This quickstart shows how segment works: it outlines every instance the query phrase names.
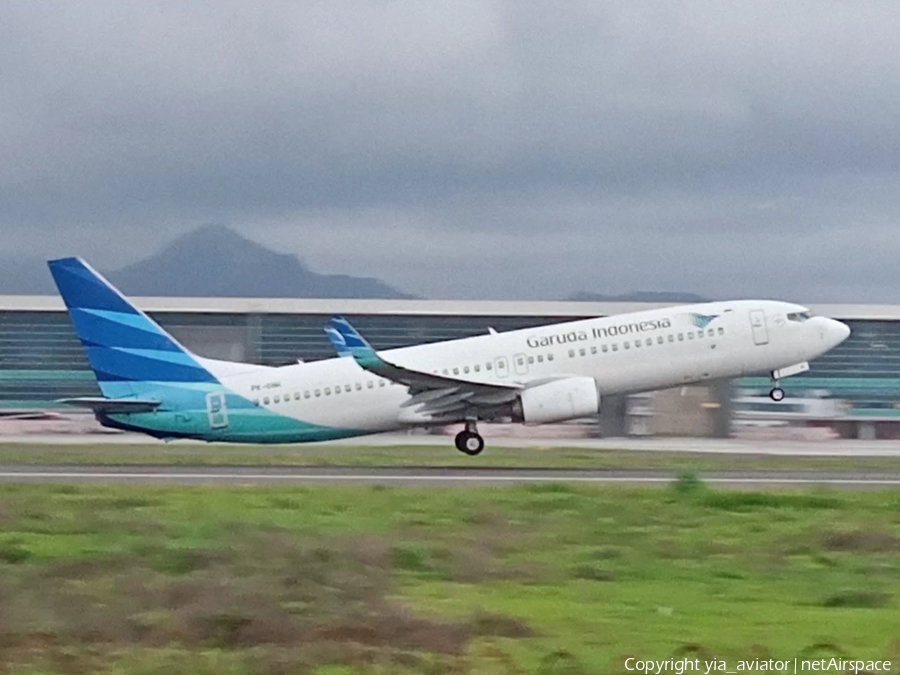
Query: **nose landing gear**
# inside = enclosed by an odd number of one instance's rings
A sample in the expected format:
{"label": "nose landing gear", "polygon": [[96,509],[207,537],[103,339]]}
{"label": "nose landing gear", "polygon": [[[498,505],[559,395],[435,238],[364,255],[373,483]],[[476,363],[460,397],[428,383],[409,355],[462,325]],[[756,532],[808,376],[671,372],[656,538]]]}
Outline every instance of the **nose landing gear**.
{"label": "nose landing gear", "polygon": [[465,424],[465,429],[456,435],[455,440],[456,448],[461,452],[470,456],[475,456],[480,454],[484,448],[484,441],[481,435],[477,431],[476,420],[467,420]]}
{"label": "nose landing gear", "polygon": [[785,397],[785,392],[779,385],[780,378],[781,379],[807,372],[810,368],[809,363],[804,361],[791,366],[772,371],[770,375],[772,380],[773,386],[769,393],[770,398],[774,401],[782,401]]}
{"label": "nose landing gear", "polygon": [[782,401],[785,397],[785,392],[779,385],[779,372],[774,372],[771,374],[773,387],[770,391],[769,394],[770,399],[777,402]]}

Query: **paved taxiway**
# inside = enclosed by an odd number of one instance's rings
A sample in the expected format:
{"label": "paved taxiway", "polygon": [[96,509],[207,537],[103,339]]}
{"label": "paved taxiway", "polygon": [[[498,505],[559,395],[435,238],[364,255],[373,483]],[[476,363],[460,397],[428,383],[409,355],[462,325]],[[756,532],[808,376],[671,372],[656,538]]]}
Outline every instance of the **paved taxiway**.
{"label": "paved taxiway", "polygon": [[[670,485],[676,478],[676,472],[661,470],[577,470],[567,469],[553,470],[477,468],[466,469],[434,468],[208,467],[111,467],[31,466],[0,466],[0,483],[140,483],[186,485],[221,484],[236,485],[381,485],[403,487],[497,486],[542,483],[611,484],[659,486]],[[849,489],[890,489],[900,487],[900,472],[826,471],[760,471],[740,470],[707,472],[700,476],[706,483],[719,487],[742,488],[797,488],[819,486]]]}

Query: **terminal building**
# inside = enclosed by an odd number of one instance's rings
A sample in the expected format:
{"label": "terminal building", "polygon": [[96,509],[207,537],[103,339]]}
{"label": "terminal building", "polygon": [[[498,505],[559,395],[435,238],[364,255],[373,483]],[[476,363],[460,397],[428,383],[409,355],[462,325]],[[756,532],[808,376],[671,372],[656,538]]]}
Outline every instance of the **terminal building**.
{"label": "terminal building", "polygon": [[[810,372],[781,381],[789,397],[775,404],[766,395],[770,387],[769,378],[746,378],[641,395],[604,398],[593,433],[606,436],[643,435],[726,436],[782,426],[823,429],[844,437],[900,438],[900,305],[817,305],[811,311],[847,322],[853,332],[848,340],[811,364]],[[334,357],[334,352],[322,328],[333,314],[346,315],[378,350],[483,334],[489,330],[504,331],[538,325],[652,309],[665,305],[632,303],[202,298],[142,298],[132,299],[188,348],[206,357],[274,365]],[[98,387],[58,296],[0,296],[0,411],[59,409],[56,398],[99,395]]]}

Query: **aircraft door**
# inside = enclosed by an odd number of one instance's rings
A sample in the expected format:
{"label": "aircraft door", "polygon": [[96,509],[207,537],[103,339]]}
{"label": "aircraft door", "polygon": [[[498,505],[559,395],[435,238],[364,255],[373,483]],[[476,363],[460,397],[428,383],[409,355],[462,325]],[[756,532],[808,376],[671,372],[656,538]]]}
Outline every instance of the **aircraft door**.
{"label": "aircraft door", "polygon": [[767,330],[765,311],[758,309],[750,310],[749,315],[752,333],[753,341],[755,345],[765,345],[769,343],[768,328]]}
{"label": "aircraft door", "polygon": [[514,364],[514,370],[517,375],[526,375],[528,372],[528,364],[526,355],[520,353],[513,356]]}
{"label": "aircraft door", "polygon": [[225,393],[211,393],[206,396],[208,419],[209,425],[211,429],[221,429],[228,427],[228,416],[226,404],[226,397]]}
{"label": "aircraft door", "polygon": [[496,376],[499,378],[506,378],[509,374],[509,369],[508,362],[506,357],[497,357],[494,361],[494,365]]}

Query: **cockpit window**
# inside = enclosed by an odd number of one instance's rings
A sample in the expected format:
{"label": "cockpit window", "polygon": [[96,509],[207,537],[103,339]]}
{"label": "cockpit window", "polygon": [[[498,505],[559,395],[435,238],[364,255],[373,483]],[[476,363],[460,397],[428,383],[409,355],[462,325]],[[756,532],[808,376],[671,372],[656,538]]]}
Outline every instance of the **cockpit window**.
{"label": "cockpit window", "polygon": [[804,311],[800,312],[787,313],[787,320],[797,322],[802,322],[812,318],[812,313],[809,311]]}

